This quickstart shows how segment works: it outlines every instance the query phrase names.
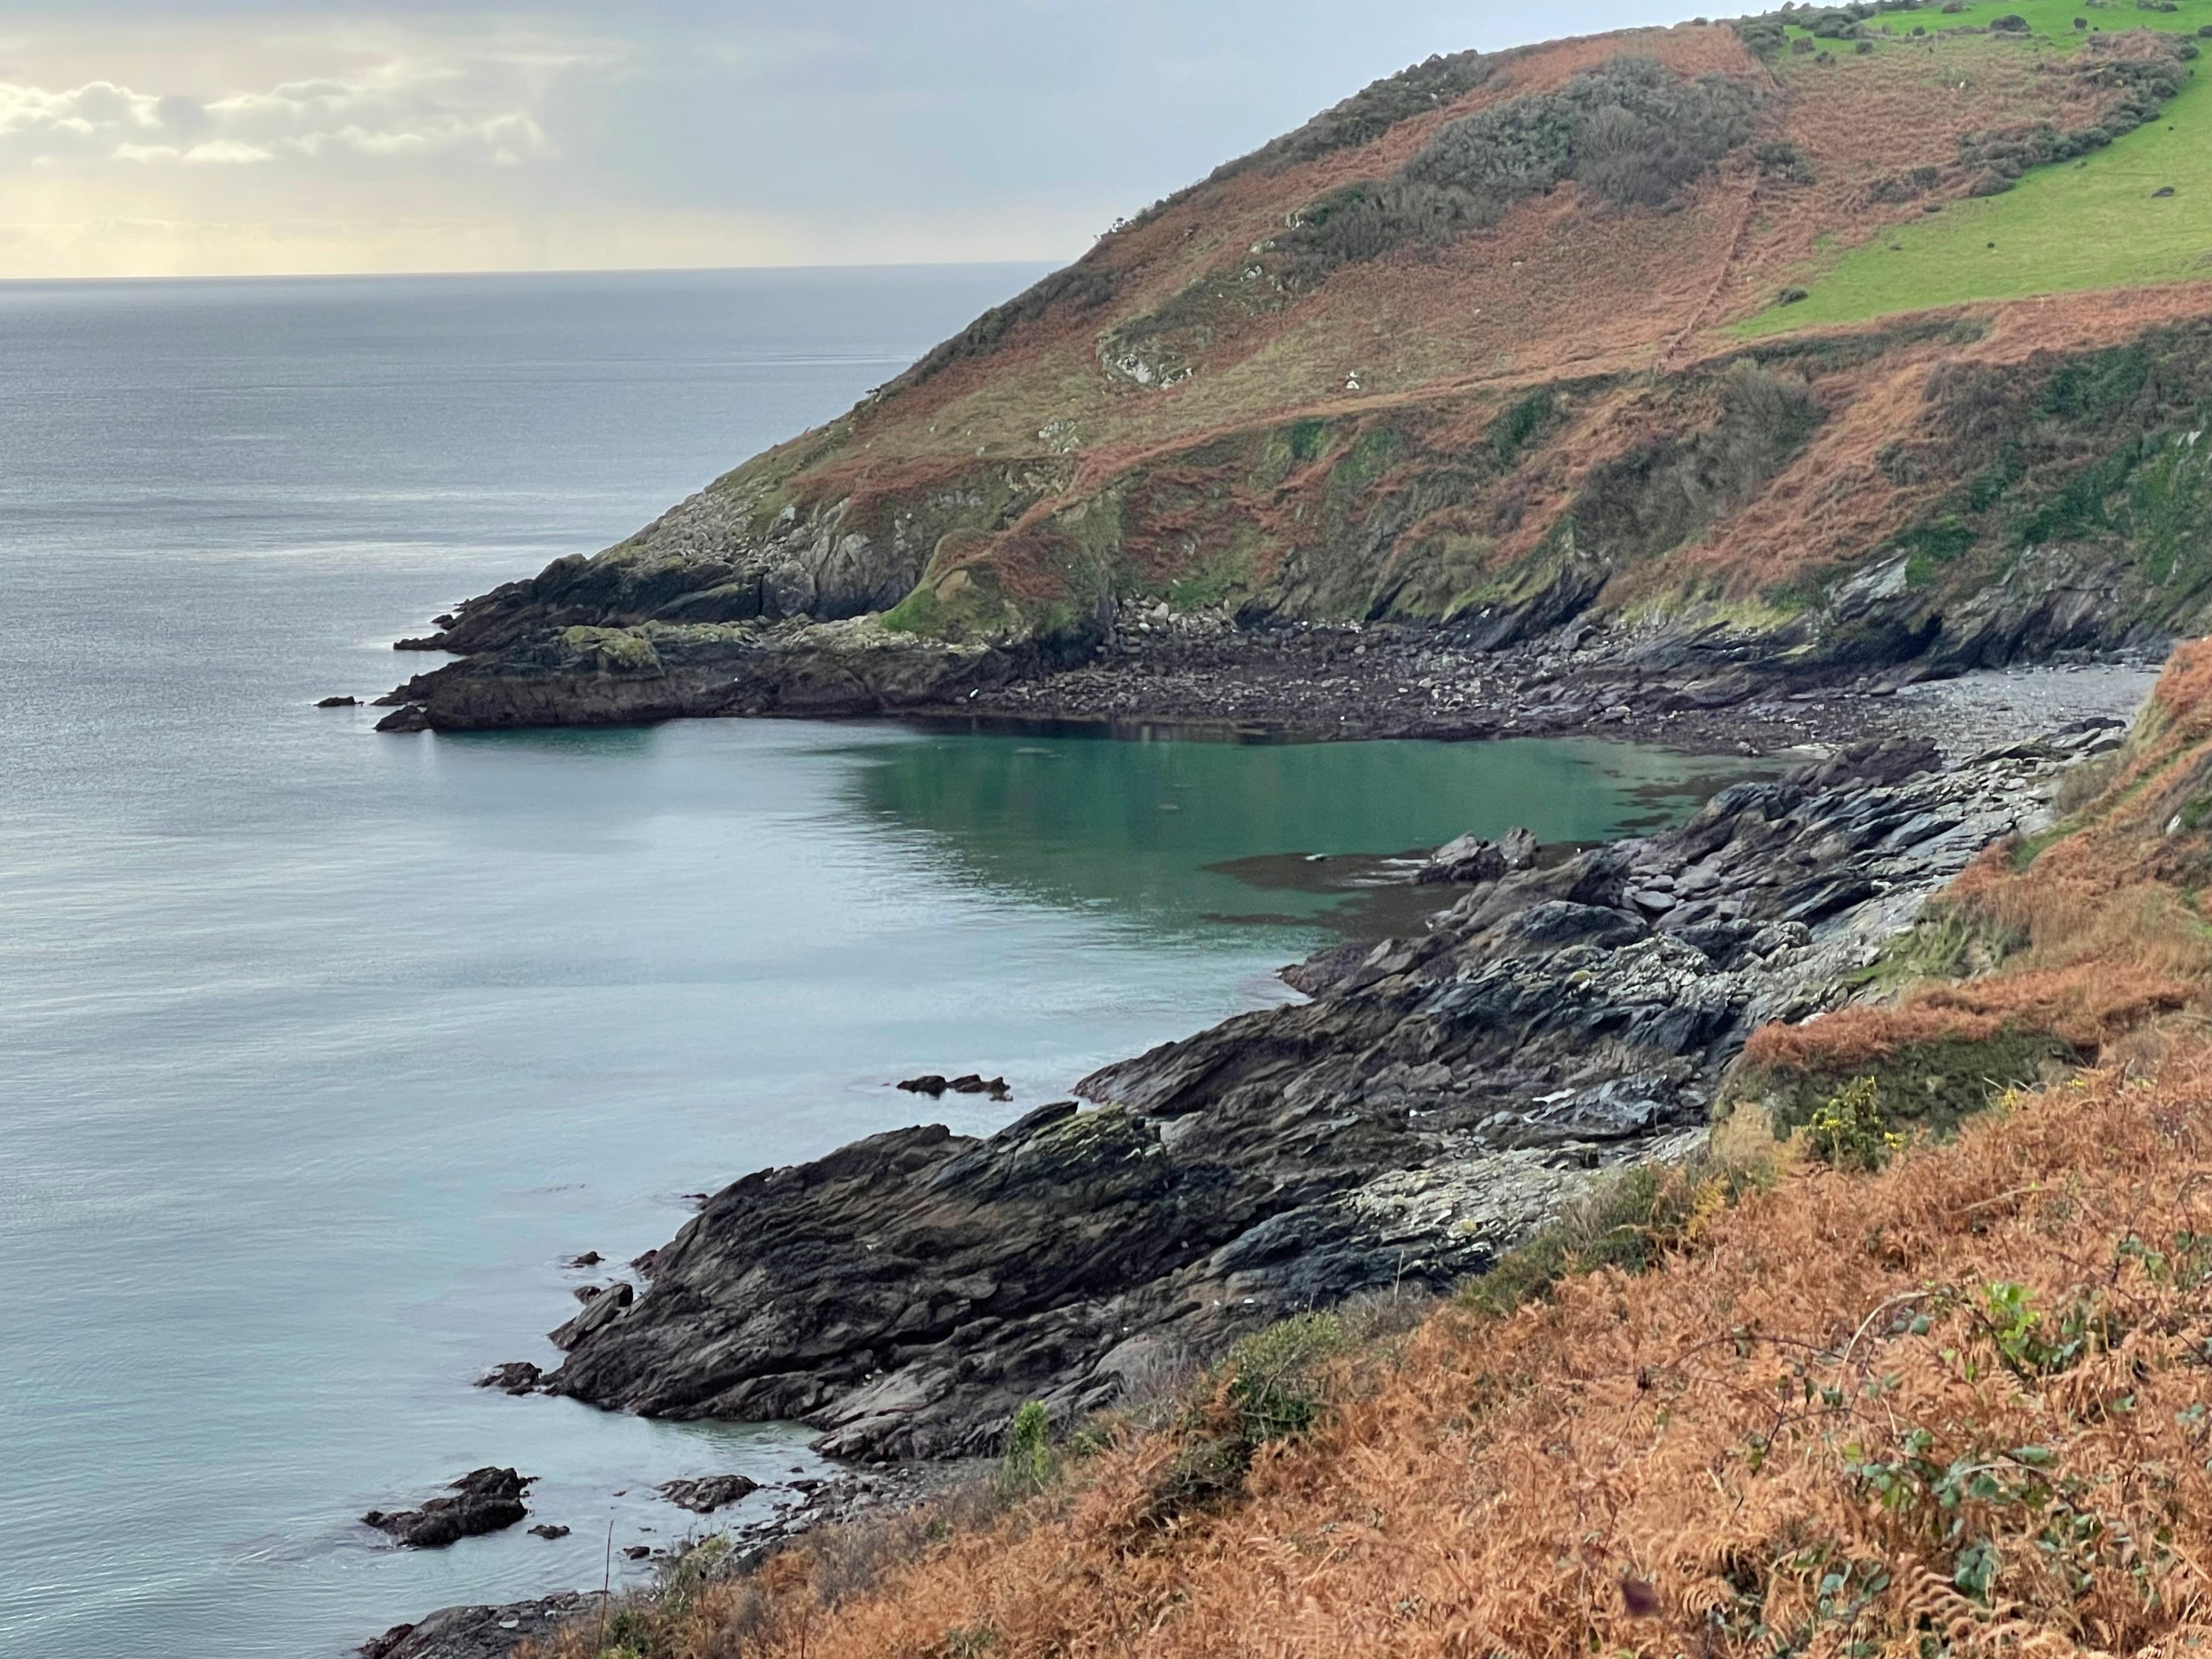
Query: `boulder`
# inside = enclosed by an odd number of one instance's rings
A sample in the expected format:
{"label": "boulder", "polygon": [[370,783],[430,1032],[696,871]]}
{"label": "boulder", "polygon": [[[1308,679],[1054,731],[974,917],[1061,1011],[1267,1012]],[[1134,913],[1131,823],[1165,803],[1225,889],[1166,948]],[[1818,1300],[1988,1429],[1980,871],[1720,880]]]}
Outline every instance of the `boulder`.
{"label": "boulder", "polygon": [[507,1659],[526,1641],[546,1644],[563,1624],[583,1616],[599,1606],[599,1594],[570,1591],[516,1604],[453,1606],[431,1613],[414,1623],[397,1626],[358,1649],[362,1659]]}
{"label": "boulder", "polygon": [[521,1521],[527,1514],[523,1495],[534,1477],[520,1477],[514,1469],[488,1467],[476,1470],[452,1485],[453,1496],[431,1499],[417,1510],[392,1512],[372,1510],[362,1516],[364,1523],[387,1534],[404,1547],[445,1548],[464,1538],[501,1530]]}
{"label": "boulder", "polygon": [[1415,876],[1418,884],[1469,884],[1495,881],[1510,873],[1528,869],[1536,863],[1538,846],[1531,831],[1517,828],[1495,842],[1471,835],[1464,836],[1437,849]]}
{"label": "boulder", "polygon": [[475,1386],[481,1388],[497,1388],[511,1395],[519,1395],[529,1393],[537,1387],[542,1376],[541,1369],[532,1362],[506,1362],[493,1367],[477,1379]]}
{"label": "boulder", "polygon": [[705,1515],[736,1502],[760,1489],[760,1483],[742,1474],[729,1474],[708,1477],[673,1480],[661,1485],[658,1490],[672,1503],[691,1512]]}

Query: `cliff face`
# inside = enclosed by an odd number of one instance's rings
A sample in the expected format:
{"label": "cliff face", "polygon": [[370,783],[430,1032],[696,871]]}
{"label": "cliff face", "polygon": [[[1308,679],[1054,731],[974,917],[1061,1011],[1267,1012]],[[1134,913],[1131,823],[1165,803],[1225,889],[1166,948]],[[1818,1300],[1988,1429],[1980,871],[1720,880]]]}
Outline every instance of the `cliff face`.
{"label": "cliff face", "polygon": [[2114,141],[2186,95],[2194,44],[2148,28],[2056,46],[2008,29],[1890,30],[1844,20],[1859,40],[1754,24],[1691,26],[1432,62],[1376,86],[1114,231],[1081,260],[978,321],[839,421],[752,460],[596,559],[570,558],[467,604],[435,644],[468,658],[407,688],[433,724],[454,726],[915,705],[1083,659],[1132,604],[1233,615],[1240,624],[1359,620],[1441,627],[1480,647],[1509,644],[1573,619],[1658,625],[1810,683],[1872,664],[1919,663],[1936,672],[2168,635],[2200,620],[2212,587],[2201,434],[2212,392],[2212,285],[2193,281],[1965,305],[1792,335],[1789,304],[1842,251],[1881,249],[1901,220],[1972,214],[2037,168],[2103,166]]}

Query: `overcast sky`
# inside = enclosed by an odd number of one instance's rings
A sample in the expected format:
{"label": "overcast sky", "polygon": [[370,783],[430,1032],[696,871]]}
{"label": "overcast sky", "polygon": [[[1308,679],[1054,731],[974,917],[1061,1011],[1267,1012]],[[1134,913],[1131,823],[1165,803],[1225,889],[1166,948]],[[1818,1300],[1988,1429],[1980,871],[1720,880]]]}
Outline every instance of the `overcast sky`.
{"label": "overcast sky", "polygon": [[0,9],[0,277],[874,263],[1073,258],[1108,224],[1382,75],[1429,54],[1676,19],[1669,0],[554,0],[499,9],[407,0],[359,8],[301,0],[167,0],[161,4],[10,0]]}

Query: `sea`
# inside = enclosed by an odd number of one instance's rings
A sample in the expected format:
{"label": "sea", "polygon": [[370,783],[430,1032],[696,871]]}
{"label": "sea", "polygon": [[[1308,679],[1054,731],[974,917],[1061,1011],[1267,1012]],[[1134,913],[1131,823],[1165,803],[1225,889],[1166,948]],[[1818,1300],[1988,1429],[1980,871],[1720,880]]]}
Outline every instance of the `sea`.
{"label": "sea", "polygon": [[[675,1545],[701,1525],[653,1491],[675,1477],[739,1470],[770,1486],[724,1520],[764,1515],[781,1482],[823,1471],[802,1426],[664,1425],[471,1386],[495,1361],[556,1358],[544,1334],[574,1312],[581,1251],[618,1265],[673,1234],[705,1190],[918,1118],[985,1133],[1111,1060],[1289,996],[1277,968],[1405,908],[1401,855],[1471,830],[1588,841],[1686,812],[1714,773],[1697,759],[1605,744],[1230,742],[1161,727],[1117,733],[755,720],[454,736],[375,734],[375,709],[314,708],[325,695],[377,696],[426,663],[389,647],[467,594],[616,541],[744,457],[836,414],[1037,271],[977,267],[516,276],[0,283],[0,1653],[48,1659],[327,1659],[438,1606],[526,1598],[639,1575],[621,1549]],[[436,1553],[398,1550],[357,1517],[416,1503],[483,1464],[532,1474],[532,1519],[572,1529],[555,1541],[515,1529]],[[1014,1097],[918,1100],[892,1085],[919,1073],[1005,1076]]]}

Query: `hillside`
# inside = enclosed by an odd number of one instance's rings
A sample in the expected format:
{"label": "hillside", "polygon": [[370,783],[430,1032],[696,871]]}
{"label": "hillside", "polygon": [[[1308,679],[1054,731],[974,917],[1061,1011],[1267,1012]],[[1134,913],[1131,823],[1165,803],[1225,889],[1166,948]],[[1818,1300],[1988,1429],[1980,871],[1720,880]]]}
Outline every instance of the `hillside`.
{"label": "hillside", "polygon": [[2212,106],[2194,64],[2212,0],[2151,8],[2023,0],[2018,7],[1862,5],[1437,58],[1377,84],[1112,231],[1079,262],[981,319],[842,418],[746,464],[595,560],[569,559],[463,606],[427,643],[470,659],[412,683],[396,726],[467,726],[933,704],[1084,662],[1133,616],[1188,617],[1243,639],[1283,623],[1384,623],[1495,651],[1580,618],[1634,654],[1749,666],[1784,690],[1893,667],[1920,674],[2169,638],[2197,624],[2212,598],[2200,434],[2212,386]]}

